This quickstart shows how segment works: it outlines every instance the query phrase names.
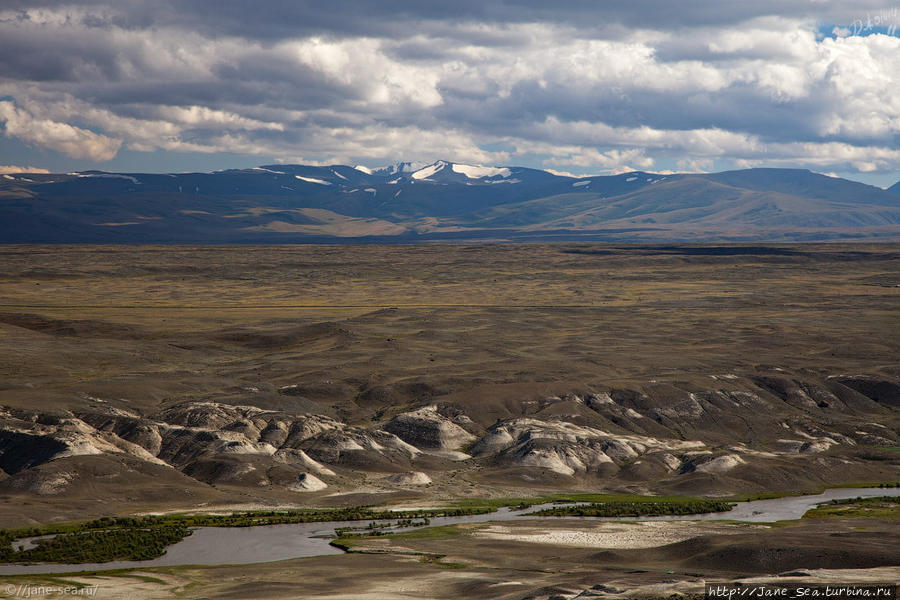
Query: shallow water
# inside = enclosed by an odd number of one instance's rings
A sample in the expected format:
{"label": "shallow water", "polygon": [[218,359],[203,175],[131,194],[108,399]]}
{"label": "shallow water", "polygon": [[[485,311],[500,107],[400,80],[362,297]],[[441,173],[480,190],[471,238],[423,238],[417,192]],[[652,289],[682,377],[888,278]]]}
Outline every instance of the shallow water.
{"label": "shallow water", "polygon": [[768,522],[798,519],[802,517],[804,513],[822,503],[833,500],[860,497],[900,496],[900,488],[846,488],[844,489],[831,489],[819,495],[788,497],[739,503],[730,511],[726,513],[715,513],[673,518],[683,520],[734,520],[756,522]]}
{"label": "shallow water", "polygon": [[[329,544],[337,527],[364,526],[368,521],[347,521],[276,525],[240,528],[201,527],[195,529],[192,535],[170,547],[164,556],[150,561],[119,561],[89,564],[60,564],[0,565],[0,575],[54,573],[162,566],[248,564],[343,553]],[[848,488],[829,490],[819,495],[788,497],[739,503],[729,512],[679,516],[599,518],[593,517],[574,517],[581,519],[627,521],[686,520],[734,520],[758,522],[798,519],[808,510],[824,502],[837,499],[880,496],[900,496],[900,488]],[[493,513],[466,516],[433,518],[428,526],[533,519],[525,514],[554,505],[536,505],[518,512],[503,508]],[[402,518],[402,511],[398,511],[398,518]]]}

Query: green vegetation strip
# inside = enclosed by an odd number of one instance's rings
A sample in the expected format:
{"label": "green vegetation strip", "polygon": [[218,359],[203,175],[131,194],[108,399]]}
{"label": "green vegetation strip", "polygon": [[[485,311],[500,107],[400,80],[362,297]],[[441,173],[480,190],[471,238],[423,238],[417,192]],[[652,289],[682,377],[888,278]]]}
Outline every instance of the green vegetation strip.
{"label": "green vegetation strip", "polygon": [[[475,498],[460,499],[453,502],[453,506],[462,507],[490,507],[494,508],[509,507],[515,510],[522,510],[538,504],[582,503],[586,502],[597,503],[624,502],[654,502],[677,503],[694,502],[704,500],[698,497],[680,496],[653,496],[633,494],[573,493],[557,493],[533,497]],[[736,495],[721,499],[727,502],[737,502],[821,494],[829,489],[856,488],[900,488],[900,482],[855,482],[825,486],[818,489],[794,492],[776,492]]]}
{"label": "green vegetation strip", "polygon": [[900,497],[883,496],[881,497],[859,498],[836,500],[807,511],[803,518],[876,518],[896,520],[900,520]]}
{"label": "green vegetation strip", "polygon": [[159,557],[164,554],[166,547],[181,540],[192,532],[184,526],[165,526],[147,529],[117,529],[102,531],[88,531],[60,534],[50,538],[37,540],[34,546],[28,549],[14,549],[9,538],[3,540],[4,544],[0,549],[0,562],[44,562],[67,563],[107,562],[115,560],[147,560]]}
{"label": "green vegetation strip", "polygon": [[387,521],[381,523],[373,521],[364,527],[356,526],[340,527],[335,529],[335,535],[338,537],[364,537],[384,535],[388,532],[397,529],[413,527],[427,527],[430,523],[430,519],[426,518],[420,521],[416,521],[412,519],[401,519],[394,522]]}
{"label": "green vegetation strip", "polygon": [[[443,539],[460,535],[465,531],[459,524],[438,526],[408,531],[383,534],[384,539],[408,540],[429,539]],[[345,551],[349,551],[356,546],[360,544],[364,544],[366,539],[373,536],[348,535],[344,534],[336,539],[331,541],[330,545]]]}
{"label": "green vegetation strip", "polygon": [[579,516],[602,517],[627,517],[689,515],[731,511],[734,506],[730,503],[721,501],[703,500],[682,502],[608,502],[579,505],[555,507],[528,513],[528,516]]}

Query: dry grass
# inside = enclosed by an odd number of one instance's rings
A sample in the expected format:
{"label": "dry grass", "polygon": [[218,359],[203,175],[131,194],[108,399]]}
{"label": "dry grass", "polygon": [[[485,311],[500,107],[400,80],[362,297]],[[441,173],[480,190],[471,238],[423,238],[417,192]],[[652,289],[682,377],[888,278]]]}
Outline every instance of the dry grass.
{"label": "dry grass", "polygon": [[[366,427],[433,398],[460,407],[481,427],[522,412],[522,407],[548,396],[618,388],[638,389],[669,384],[698,389],[743,389],[747,378],[765,371],[822,376],[859,372],[897,376],[900,338],[887,334],[900,329],[896,269],[900,246],[871,244],[747,247],[651,247],[590,244],[549,245],[188,247],[5,246],[0,253],[0,404],[32,409],[81,408],[106,404],[147,414],[176,401],[207,400],[330,415]],[[520,495],[521,483],[461,465],[430,488],[406,495],[414,503],[437,497]],[[241,491],[206,489],[197,501],[258,502],[260,497]],[[43,514],[52,498],[13,502],[16,515]],[[527,493],[545,493],[562,484],[548,478]],[[108,513],[128,509],[125,495],[109,503]],[[571,408],[562,402],[541,416],[564,415]],[[364,496],[333,501],[379,502],[389,497]],[[346,492],[363,480],[347,479],[332,488]],[[846,471],[846,477],[866,481],[871,473]],[[141,511],[172,508],[164,503],[134,507]],[[88,497],[67,505],[88,511]],[[297,396],[278,393],[287,385],[297,386]],[[567,483],[594,492],[596,483]],[[271,497],[272,502],[291,502],[295,497]]]}

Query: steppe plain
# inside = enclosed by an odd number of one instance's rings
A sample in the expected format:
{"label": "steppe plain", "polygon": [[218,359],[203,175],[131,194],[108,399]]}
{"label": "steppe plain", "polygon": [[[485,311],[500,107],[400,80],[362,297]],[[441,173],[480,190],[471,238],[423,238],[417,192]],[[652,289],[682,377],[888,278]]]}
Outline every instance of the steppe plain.
{"label": "steppe plain", "polygon": [[[816,491],[828,486],[899,480],[900,244],[642,246],[591,244],[502,245],[204,247],[126,246],[7,246],[0,249],[0,400],[5,437],[0,442],[0,527],[148,512],[279,506],[443,506],[452,501],[584,492],[730,497]],[[499,526],[468,526],[360,543],[361,553],[237,567],[177,568],[67,579],[101,583],[97,596],[255,598],[570,598],[595,586],[596,595],[694,593],[704,577],[769,576],[801,567],[818,580],[897,579],[897,520],[838,518],[766,526],[742,524],[661,525],[656,537],[595,522],[551,519]],[[627,545],[636,536],[654,542],[650,549]]]}

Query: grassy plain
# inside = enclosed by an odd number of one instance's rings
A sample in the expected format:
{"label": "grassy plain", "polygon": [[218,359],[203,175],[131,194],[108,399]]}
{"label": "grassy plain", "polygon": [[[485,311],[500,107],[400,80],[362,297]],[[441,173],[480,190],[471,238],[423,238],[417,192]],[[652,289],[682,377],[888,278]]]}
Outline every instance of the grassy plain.
{"label": "grassy plain", "polygon": [[[589,411],[567,397],[609,390],[642,390],[655,398],[688,390],[759,391],[763,377],[817,381],[856,373],[895,382],[900,375],[900,246],[887,244],[728,246],[624,246],[597,244],[550,245],[189,247],[7,246],[0,248],[0,406],[49,412],[109,407],[149,415],[176,403],[206,401],[327,415],[366,428],[433,401],[464,411],[482,431],[499,420],[523,416],[584,422]],[[859,568],[858,577],[896,575],[896,521],[873,519],[815,519],[776,528],[721,523],[647,550],[534,542],[535,528],[570,530],[548,540],[577,539],[574,522],[509,524],[529,531],[485,533],[478,525],[353,543],[377,552],[234,567],[158,569],[52,578],[2,578],[2,585],[64,581],[102,585],[96,597],[337,598],[545,598],[572,595],[595,585],[660,593],[697,589],[703,578],[773,574],[796,568],[822,569]],[[338,507],[360,505],[507,505],[547,498],[632,500],[634,494],[728,498],[809,491],[831,485],[897,480],[897,443],[844,445],[815,454],[795,470],[763,455],[777,435],[760,416],[735,429],[732,422],[702,422],[684,435],[702,435],[721,452],[738,442],[760,454],[749,456],[743,480],[686,474],[683,480],[642,479],[637,471],[610,479],[541,475],[484,463],[433,462],[432,484],[416,488],[387,488],[366,473],[338,466],[326,492],[305,495],[276,489],[203,484],[174,470],[111,462],[106,456],[76,457],[89,476],[72,484],[63,495],[27,494],[7,485],[0,496],[0,525],[13,527],[150,511],[225,510],[234,505]],[[896,430],[896,400],[887,394],[881,400],[886,429]],[[816,421],[838,428],[847,418],[825,406]]]}
{"label": "grassy plain", "polygon": [[[259,386],[254,402],[328,410],[363,421],[385,404],[374,390],[408,402],[424,393],[479,401],[490,414],[498,396],[525,397],[555,390],[691,379],[750,372],[769,366],[789,371],[896,373],[898,313],[900,247],[887,245],[715,246],[671,247],[556,244],[479,246],[95,247],[87,246],[2,247],[0,274],[1,367],[4,386],[0,402],[13,405],[81,406],[90,395],[150,410],[167,400],[252,397],[247,386]],[[277,394],[279,384],[300,386],[295,397]]]}
{"label": "grassy plain", "polygon": [[[544,404],[544,399],[611,389],[640,389],[665,396],[672,389],[747,389],[756,377],[769,374],[823,378],[851,372],[894,378],[900,375],[900,310],[900,246],[871,244],[732,246],[621,246],[598,244],[548,244],[544,245],[191,247],[141,246],[4,246],[0,252],[0,404],[15,408],[49,410],[112,407],[145,414],[185,401],[213,401],[327,415],[366,427],[431,401],[453,405],[486,429],[497,420],[528,414],[554,418],[574,414],[571,403]],[[549,474],[524,489],[518,474],[457,466],[426,489],[385,491],[347,472],[339,490],[358,493],[336,501],[344,506],[437,498],[529,496],[557,493],[561,485],[573,492],[703,494],[708,488],[662,487],[622,481],[605,489],[594,482],[568,482]],[[66,508],[41,498],[5,498],[6,526],[22,526],[21,516],[46,510],[68,519],[214,503],[303,502],[295,493],[202,487],[159,473],[157,488],[127,494],[109,490],[102,512],[87,510],[97,502],[91,494],[68,494]],[[862,467],[805,479],[791,477],[731,488],[732,494],[804,491],[849,482],[890,480],[896,451],[860,447]],[[758,443],[775,434],[752,426],[742,433],[704,422],[702,432],[721,442]],[[92,465],[100,475],[113,467]],[[134,478],[132,489],[146,486]]]}

